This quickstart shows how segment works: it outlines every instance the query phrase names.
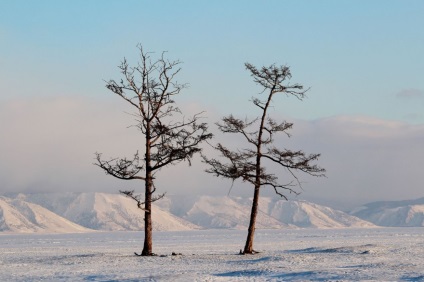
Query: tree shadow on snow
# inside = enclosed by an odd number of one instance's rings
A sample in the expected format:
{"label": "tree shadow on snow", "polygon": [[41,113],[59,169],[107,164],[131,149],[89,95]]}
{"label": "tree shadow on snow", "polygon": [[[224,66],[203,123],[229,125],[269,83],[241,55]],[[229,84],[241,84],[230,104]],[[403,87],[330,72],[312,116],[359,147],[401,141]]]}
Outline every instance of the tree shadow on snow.
{"label": "tree shadow on snow", "polygon": [[302,271],[300,272],[296,272],[281,274],[276,275],[272,276],[272,278],[283,279],[284,281],[289,280],[305,280],[322,281],[337,280],[341,280],[344,278],[341,276],[336,274],[332,274],[328,272],[322,271]]}
{"label": "tree shadow on snow", "polygon": [[216,274],[216,276],[223,277],[248,277],[265,276],[269,276],[270,274],[271,273],[266,271],[260,270],[241,270],[239,271],[233,271],[222,273]]}
{"label": "tree shadow on snow", "polygon": [[230,263],[237,263],[235,264],[244,263],[253,264],[261,262],[274,261],[276,261],[280,259],[281,258],[267,256],[266,257],[262,257],[253,259],[245,259],[230,261],[227,262]]}
{"label": "tree shadow on snow", "polygon": [[240,271],[234,271],[217,274],[215,276],[224,277],[259,277],[263,276],[269,279],[276,279],[284,281],[291,280],[311,280],[318,281],[339,280],[344,278],[339,275],[331,274],[327,272],[321,271],[306,271],[286,273],[278,273],[260,270],[242,270]]}
{"label": "tree shadow on snow", "polygon": [[401,279],[401,280],[406,281],[424,281],[424,275],[420,275],[418,276],[403,276]]}
{"label": "tree shadow on snow", "polygon": [[286,251],[289,253],[349,253],[364,254],[368,254],[372,251],[370,250],[376,247],[376,245],[371,244],[367,244],[365,245],[355,246],[351,246],[332,248],[317,248],[313,247],[304,249]]}

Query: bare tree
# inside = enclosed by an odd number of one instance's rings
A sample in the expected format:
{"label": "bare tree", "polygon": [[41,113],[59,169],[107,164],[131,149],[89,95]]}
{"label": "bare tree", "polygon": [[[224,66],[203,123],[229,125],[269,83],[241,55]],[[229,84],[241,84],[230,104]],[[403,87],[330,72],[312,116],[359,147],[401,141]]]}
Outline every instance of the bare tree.
{"label": "bare tree", "polygon": [[[286,149],[280,149],[274,146],[274,138],[277,133],[284,133],[290,137],[288,131],[294,125],[285,121],[279,123],[269,117],[267,112],[275,95],[280,93],[295,97],[301,100],[306,96],[302,85],[296,84],[290,84],[286,81],[292,77],[289,67],[273,65],[259,69],[246,62],[245,67],[251,74],[255,83],[262,88],[261,95],[265,94],[265,99],[252,98],[252,103],[261,110],[262,115],[254,120],[244,120],[238,119],[231,115],[223,118],[221,123],[217,123],[218,128],[224,133],[233,133],[242,135],[251,148],[231,150],[219,143],[215,147],[226,161],[216,159],[203,156],[203,161],[209,165],[207,172],[219,177],[228,178],[234,181],[238,179],[253,184],[254,192],[248,234],[243,254],[251,254],[255,253],[253,246],[256,218],[258,211],[258,204],[261,186],[271,186],[278,195],[286,199],[284,192],[299,194],[295,188],[301,188],[301,183],[295,173],[297,170],[313,176],[324,176],[325,169],[311,163],[319,158],[319,154],[306,154],[302,151],[294,151]],[[275,164],[279,167],[287,171],[292,180],[284,184],[280,183],[277,175],[267,172],[265,166],[266,162]]]}
{"label": "bare tree", "polygon": [[201,151],[200,144],[208,139],[212,138],[212,134],[207,132],[207,124],[199,122],[201,113],[187,119],[182,117],[177,120],[177,115],[181,115],[179,108],[175,106],[174,96],[180,93],[187,85],[176,82],[176,76],[180,70],[180,61],[170,61],[164,57],[165,53],[155,60],[151,60],[151,53],[144,52],[142,46],[138,45],[140,60],[136,66],[129,66],[125,58],[119,66],[123,78],[119,82],[112,80],[107,82],[106,87],[124,100],[135,110],[132,114],[136,120],[135,126],[140,130],[144,138],[144,157],[140,158],[138,151],[132,158],[119,158],[103,160],[101,153],[96,153],[96,165],[103,169],[105,173],[119,179],[126,180],[140,180],[144,182],[144,197],[132,191],[119,191],[134,200],[139,208],[144,210],[145,235],[143,248],[141,255],[146,256],[153,255],[152,248],[152,203],[162,198],[164,194],[154,196],[156,189],[154,182],[156,173],[163,167],[183,161],[191,162],[193,155]]}

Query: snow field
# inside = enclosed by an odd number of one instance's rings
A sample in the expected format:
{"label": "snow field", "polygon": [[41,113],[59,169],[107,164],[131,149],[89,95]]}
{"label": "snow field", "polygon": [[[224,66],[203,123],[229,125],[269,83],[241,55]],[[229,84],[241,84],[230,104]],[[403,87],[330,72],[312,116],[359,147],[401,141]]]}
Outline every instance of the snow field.
{"label": "snow field", "polygon": [[[133,254],[134,250],[140,253],[143,240],[143,232],[98,232],[74,234],[40,234],[0,235],[0,281],[185,281],[277,281],[300,280],[337,280],[424,281],[424,230],[419,228],[363,228],[361,229],[349,229],[257,230],[255,245],[260,254],[243,256],[237,254],[242,247],[245,239],[246,232],[239,230],[205,230],[170,232],[154,232],[154,251],[159,255],[155,257],[138,257]],[[183,253],[172,257],[171,252]]]}

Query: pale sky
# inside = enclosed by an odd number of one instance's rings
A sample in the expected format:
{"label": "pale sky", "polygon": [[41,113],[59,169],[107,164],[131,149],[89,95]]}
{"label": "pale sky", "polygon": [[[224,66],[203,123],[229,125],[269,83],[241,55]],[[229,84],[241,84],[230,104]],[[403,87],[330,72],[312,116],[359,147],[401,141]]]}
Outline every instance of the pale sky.
{"label": "pale sky", "polygon": [[[305,181],[304,190],[298,199],[308,199],[343,207],[379,200],[411,199],[424,196],[422,178],[424,151],[424,1],[397,1],[175,1],[42,1],[0,1],[0,192],[63,191],[96,191],[115,192],[119,189],[143,187],[141,183],[131,183],[114,180],[92,165],[94,152],[98,151],[107,156],[130,155],[141,146],[141,136],[132,128],[126,128],[133,121],[124,112],[131,109],[106,89],[104,80],[120,78],[117,66],[124,57],[135,63],[137,56],[137,43],[154,52],[168,51],[167,56],[184,62],[178,81],[191,84],[175,101],[188,114],[206,109],[212,132],[217,130],[214,124],[222,116],[231,113],[244,118],[257,115],[256,109],[248,100],[259,91],[244,68],[245,61],[257,65],[284,64],[292,67],[293,81],[311,88],[305,101],[282,97],[276,100],[271,115],[295,122],[292,139],[280,139],[278,145],[323,154],[319,164],[327,169],[327,178],[311,178],[298,174]],[[231,183],[203,173],[204,166],[197,163],[192,167],[182,164],[160,172],[163,176],[158,189],[172,194],[207,194],[226,195]],[[252,190],[236,182],[231,194],[249,196]],[[217,135],[215,142],[231,142],[228,137]]]}

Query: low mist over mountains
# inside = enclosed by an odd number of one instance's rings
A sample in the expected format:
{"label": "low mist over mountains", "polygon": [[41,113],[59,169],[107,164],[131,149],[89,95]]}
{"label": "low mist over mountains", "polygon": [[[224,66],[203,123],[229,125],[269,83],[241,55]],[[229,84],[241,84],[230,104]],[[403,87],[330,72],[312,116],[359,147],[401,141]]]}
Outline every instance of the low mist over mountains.
{"label": "low mist over mountains", "polygon": [[[134,201],[119,194],[93,193],[40,193],[38,194],[26,194],[10,195],[0,198],[0,231],[11,232],[86,232],[91,230],[114,231],[130,230],[135,231],[144,230],[143,210],[138,209]],[[251,206],[251,199],[236,197],[188,196],[169,196],[153,204],[153,228],[157,231],[170,231],[219,228],[246,229],[248,225]],[[373,224],[352,215],[326,207],[304,201],[288,201],[263,197],[260,201],[257,222],[257,229],[294,228],[314,228],[373,227]]]}

